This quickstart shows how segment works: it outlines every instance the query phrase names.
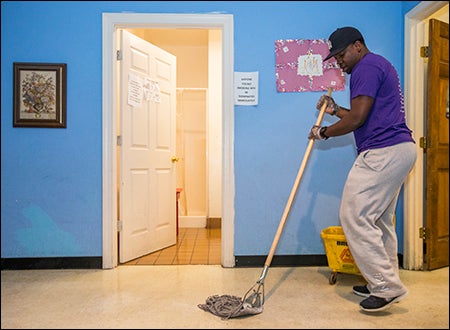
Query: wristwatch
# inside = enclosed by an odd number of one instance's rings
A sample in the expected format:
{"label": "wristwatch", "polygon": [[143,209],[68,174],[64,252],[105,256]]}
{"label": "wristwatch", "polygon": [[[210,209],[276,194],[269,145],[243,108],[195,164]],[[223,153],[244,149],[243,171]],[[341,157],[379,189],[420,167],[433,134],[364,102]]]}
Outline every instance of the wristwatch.
{"label": "wristwatch", "polygon": [[336,115],[339,109],[339,105],[335,103],[333,105],[333,109],[332,114],[333,116]]}
{"label": "wristwatch", "polygon": [[323,139],[327,140],[330,137],[325,134],[325,133],[327,129],[327,127],[325,126],[323,127],[321,127],[319,131],[320,136],[324,138]]}

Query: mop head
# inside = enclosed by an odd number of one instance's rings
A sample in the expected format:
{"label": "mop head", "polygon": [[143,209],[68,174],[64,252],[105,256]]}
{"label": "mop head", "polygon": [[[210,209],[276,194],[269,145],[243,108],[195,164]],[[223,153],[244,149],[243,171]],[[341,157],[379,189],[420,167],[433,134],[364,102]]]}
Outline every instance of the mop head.
{"label": "mop head", "polygon": [[258,303],[251,303],[246,299],[245,301],[240,298],[236,296],[228,295],[214,295],[207,298],[205,304],[199,304],[198,307],[224,319],[234,318],[246,315],[251,315],[258,314],[262,312],[263,308],[262,304]]}

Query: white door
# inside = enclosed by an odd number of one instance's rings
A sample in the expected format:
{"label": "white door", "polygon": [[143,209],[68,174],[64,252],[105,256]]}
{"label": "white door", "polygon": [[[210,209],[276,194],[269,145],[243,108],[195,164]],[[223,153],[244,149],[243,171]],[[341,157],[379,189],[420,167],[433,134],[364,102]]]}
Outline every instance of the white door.
{"label": "white door", "polygon": [[119,221],[119,262],[123,263],[138,257],[175,244],[176,240],[176,174],[175,170],[176,98],[176,57],[126,31],[121,30],[121,58],[118,62],[120,66],[120,117],[118,123],[120,139],[119,147]]}

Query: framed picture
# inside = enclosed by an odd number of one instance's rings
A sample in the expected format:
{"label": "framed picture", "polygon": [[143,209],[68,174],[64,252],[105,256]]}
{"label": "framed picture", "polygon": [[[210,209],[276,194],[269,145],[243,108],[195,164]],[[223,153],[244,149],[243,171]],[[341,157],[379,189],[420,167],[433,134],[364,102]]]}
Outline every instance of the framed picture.
{"label": "framed picture", "polygon": [[68,66],[64,63],[18,63],[13,63],[14,69],[14,92],[13,127],[36,127],[59,128],[66,128],[66,79],[67,75],[66,70]]}

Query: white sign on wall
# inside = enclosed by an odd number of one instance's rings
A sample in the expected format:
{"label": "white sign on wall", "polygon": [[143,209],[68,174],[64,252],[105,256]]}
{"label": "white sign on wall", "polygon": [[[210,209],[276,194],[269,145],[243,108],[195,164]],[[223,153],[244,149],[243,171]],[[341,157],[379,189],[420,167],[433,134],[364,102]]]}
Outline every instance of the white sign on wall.
{"label": "white sign on wall", "polygon": [[258,104],[258,72],[234,72],[234,82],[235,90],[234,94],[235,100],[235,105],[244,105],[249,106]]}

